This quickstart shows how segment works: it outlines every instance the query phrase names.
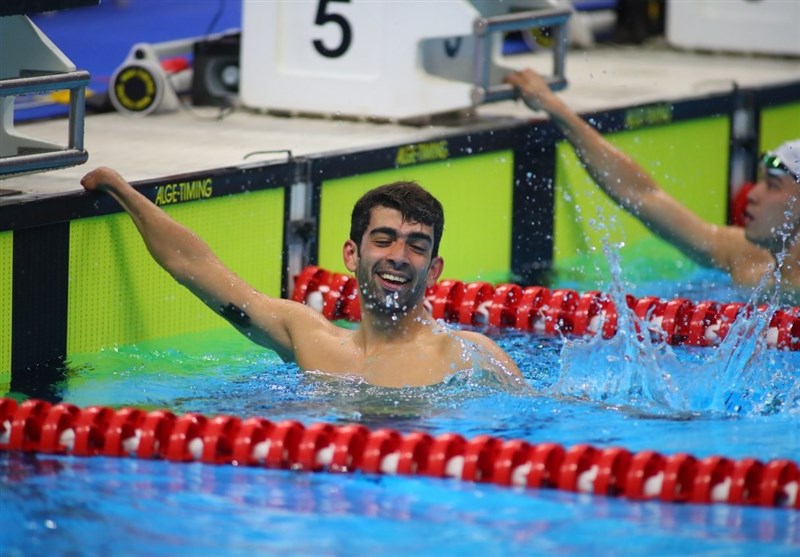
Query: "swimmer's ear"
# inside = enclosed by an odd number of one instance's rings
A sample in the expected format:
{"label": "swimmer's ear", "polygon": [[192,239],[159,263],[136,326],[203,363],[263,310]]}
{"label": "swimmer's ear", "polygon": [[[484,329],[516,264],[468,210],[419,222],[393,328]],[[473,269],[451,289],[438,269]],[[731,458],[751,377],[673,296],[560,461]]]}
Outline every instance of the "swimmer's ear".
{"label": "swimmer's ear", "polygon": [[358,257],[358,246],[350,238],[344,243],[343,250],[343,258],[346,268],[351,272],[355,272],[357,267]]}
{"label": "swimmer's ear", "polygon": [[426,282],[427,287],[431,287],[435,285],[438,281],[442,274],[444,266],[444,262],[442,256],[437,256],[432,259]]}

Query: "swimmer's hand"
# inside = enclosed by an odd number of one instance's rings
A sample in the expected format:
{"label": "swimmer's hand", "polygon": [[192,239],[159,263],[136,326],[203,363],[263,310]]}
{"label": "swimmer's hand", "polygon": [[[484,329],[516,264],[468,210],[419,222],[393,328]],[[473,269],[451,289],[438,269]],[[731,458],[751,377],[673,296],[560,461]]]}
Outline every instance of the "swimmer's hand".
{"label": "swimmer's hand", "polygon": [[520,71],[510,73],[505,77],[504,81],[517,88],[523,100],[528,107],[534,110],[543,110],[549,112],[551,106],[554,102],[558,102],[556,95],[553,93],[545,79],[532,69],[525,69]]}
{"label": "swimmer's hand", "polygon": [[116,188],[126,183],[120,174],[112,169],[105,167],[99,167],[84,176],[81,180],[81,185],[88,191],[106,191],[110,189]]}

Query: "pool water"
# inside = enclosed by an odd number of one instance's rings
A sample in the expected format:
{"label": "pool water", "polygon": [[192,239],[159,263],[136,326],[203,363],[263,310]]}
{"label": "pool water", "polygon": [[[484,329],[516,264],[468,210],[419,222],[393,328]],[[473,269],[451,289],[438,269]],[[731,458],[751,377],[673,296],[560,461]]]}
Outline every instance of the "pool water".
{"label": "pool water", "polygon": [[180,465],[135,459],[25,457],[4,455],[1,460],[4,474],[4,525],[4,552],[4,556],[73,555],[153,556],[200,555],[204,556],[297,555],[592,555],[796,555],[799,542],[796,512],[749,507],[678,505],[633,502],[546,490],[531,493],[492,486],[413,477],[319,474],[195,464]]}
{"label": "pool water", "polygon": [[[2,452],[0,458],[2,490],[1,555],[285,555],[537,555],[797,555],[800,550],[800,514],[793,510],[725,505],[670,504],[585,495],[545,489],[522,489],[438,479],[364,474],[307,473],[246,467],[182,464],[126,458],[87,458]],[[402,432],[458,433],[469,439],[482,434],[537,443],[555,442],[567,447],[585,442],[599,448],[618,446],[634,452],[651,449],[665,455],[682,452],[697,456],[800,460],[800,394],[795,386],[800,353],[765,348],[750,337],[715,348],[673,347],[638,341],[635,335],[618,334],[613,340],[557,338],[509,330],[483,329],[516,359],[531,390],[511,393],[478,377],[463,376],[435,387],[393,390],[308,376],[228,329],[214,332],[117,347],[71,359],[65,381],[52,387],[52,398],[79,405],[130,406],[214,415],[261,416],[275,422],[290,418],[302,422],[359,423],[373,430],[386,427]]]}

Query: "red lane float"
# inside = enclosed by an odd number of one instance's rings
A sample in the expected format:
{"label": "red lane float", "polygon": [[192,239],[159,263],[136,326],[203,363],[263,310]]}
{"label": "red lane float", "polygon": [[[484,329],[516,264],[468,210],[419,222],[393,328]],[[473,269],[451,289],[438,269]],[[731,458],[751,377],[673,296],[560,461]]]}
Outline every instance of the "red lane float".
{"label": "red lane float", "polygon": [[[482,281],[467,283],[455,280],[443,280],[426,291],[426,303],[435,319],[467,325],[487,325],[497,327],[511,327],[528,332],[580,336],[600,334],[604,339],[612,338],[617,332],[618,312],[610,295],[596,291],[580,293],[570,289],[550,289],[538,286],[521,287],[515,284],[492,285]],[[626,303],[640,322],[634,324],[641,339],[647,336],[641,329],[643,325],[652,337],[659,338],[672,345],[715,346],[725,338],[737,316],[751,314],[755,309],[742,303],[721,304],[714,301],[693,302],[683,298],[665,300],[650,296],[637,299],[626,294]],[[360,320],[357,280],[347,275],[332,273],[311,265],[296,277],[292,299],[315,308],[329,319]],[[765,334],[767,346],[787,350],[800,350],[800,307],[775,309]]]}
{"label": "red lane float", "polygon": [[518,483],[513,478],[514,471],[523,470],[523,465],[527,464],[531,446],[529,443],[523,440],[510,440],[503,443],[494,460],[494,466],[492,479],[495,484],[506,486]]}
{"label": "red lane float", "polygon": [[[70,442],[74,440],[74,433],[76,422],[81,413],[77,406],[69,404],[57,404],[50,409],[42,425],[41,435],[38,449],[40,452],[58,454],[68,452]],[[72,436],[66,432],[70,430],[73,432]]]}
{"label": "red lane float", "polygon": [[141,430],[147,415],[144,411],[132,408],[123,408],[115,413],[109,424],[105,437],[104,452],[104,456],[115,457],[126,456],[131,453],[132,441],[139,444],[140,440],[137,435]]}
{"label": "red lane float", "polygon": [[303,303],[308,303],[311,292],[318,292],[326,289],[330,279],[330,273],[317,267],[309,266],[304,269],[295,279],[292,300]]}
{"label": "red lane float", "polygon": [[360,309],[358,306],[358,289],[356,279],[347,275],[336,274],[332,276],[329,285],[328,294],[324,298],[322,313],[329,320],[347,319],[352,321],[356,321],[360,320]]}
{"label": "red lane float", "polygon": [[547,334],[571,334],[574,328],[574,315],[578,305],[579,294],[575,291],[570,289],[559,289],[553,291],[551,296],[547,304],[542,309],[545,318],[544,329]]}
{"label": "red lane float", "polygon": [[515,284],[504,284],[497,287],[494,291],[488,313],[488,322],[491,326],[500,327],[513,326],[516,320],[516,313],[517,307],[522,298],[523,292],[522,288]]}
{"label": "red lane float", "polygon": [[516,308],[515,314],[516,316],[513,326],[517,329],[534,332],[543,332],[544,317],[542,309],[547,306],[551,296],[550,290],[543,287],[534,286],[523,289],[522,297]]}
{"label": "red lane float", "polygon": [[488,307],[491,303],[494,295],[494,288],[488,283],[479,281],[472,283],[466,285],[464,295],[458,311],[458,322],[467,325],[476,325],[488,323]]}
{"label": "red lane float", "polygon": [[362,456],[361,468],[363,472],[368,473],[376,474],[382,471],[381,465],[389,454],[396,454],[400,447],[403,438],[398,432],[390,429],[380,429],[370,434],[364,449]]}
{"label": "red lane float", "polygon": [[200,460],[209,464],[228,464],[232,462],[234,449],[232,441],[238,433],[241,426],[241,421],[239,418],[230,416],[217,416],[210,421],[204,430],[202,438],[203,442],[202,454]]}
{"label": "red lane float", "polygon": [[469,439],[452,432],[435,437],[423,432],[402,433],[389,429],[371,430],[359,424],[339,426],[320,422],[306,427],[293,419],[275,423],[265,419],[218,416],[210,419],[194,412],[178,416],[163,410],[147,412],[132,408],[114,409],[98,406],[82,409],[72,405],[29,400],[21,404],[9,399],[0,399],[0,450],[65,454],[77,456],[132,456],[163,459],[174,462],[200,462],[213,465],[229,464],[309,471],[352,472],[418,475],[518,487],[551,488],[600,496],[623,496],[630,499],[705,504],[720,503],[800,509],[800,470],[795,462],[783,459],[764,462],[751,458],[735,460],[715,455],[699,459],[683,453],[666,456],[650,450],[633,453],[621,447],[598,448],[585,444],[567,447],[554,443],[530,444],[522,440],[503,440],[485,434]]}
{"label": "red lane float", "polygon": [[274,427],[272,422],[262,418],[254,417],[243,421],[233,441],[232,464],[248,466],[255,465],[263,462],[263,458],[260,458],[261,449],[265,447],[267,442],[270,437]]}
{"label": "red lane float", "polygon": [[463,300],[466,288],[463,282],[452,280],[444,280],[437,284],[433,289],[433,294],[428,296],[431,307],[432,316],[436,319],[442,319],[449,322],[457,321],[461,304]]}
{"label": "red lane float", "polygon": [[697,474],[697,459],[690,455],[683,453],[677,453],[667,458],[664,464],[662,485],[659,496],[661,500],[667,501],[682,502],[688,501],[692,493],[693,480]]}

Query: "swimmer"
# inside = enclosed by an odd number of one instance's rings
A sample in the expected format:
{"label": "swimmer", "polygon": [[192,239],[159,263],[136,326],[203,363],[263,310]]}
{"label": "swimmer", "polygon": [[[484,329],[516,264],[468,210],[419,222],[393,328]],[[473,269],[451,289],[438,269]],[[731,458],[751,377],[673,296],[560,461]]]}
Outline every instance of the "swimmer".
{"label": "swimmer", "polygon": [[370,384],[387,387],[423,386],[441,383],[460,370],[488,371],[504,385],[526,386],[520,372],[510,357],[490,339],[476,332],[448,328],[435,321],[423,304],[426,288],[435,284],[442,274],[444,262],[438,252],[444,224],[442,205],[428,192],[412,181],[389,184],[367,192],[356,204],[352,212],[350,238],[343,243],[343,259],[348,270],[356,275],[362,312],[361,325],[355,330],[338,327],[306,305],[260,293],[223,264],[202,239],[173,219],[135,189],[113,169],[101,167],[89,172],[80,182],[87,191],[103,191],[111,195],[132,218],[154,260],[182,284],[249,339],[276,352],[283,360],[296,362],[301,370],[358,378]]}
{"label": "swimmer", "polygon": [[713,225],[703,220],[664,191],[643,168],[628,156],[611,145],[604,137],[566,105],[549,87],[543,78],[533,70],[527,69],[509,74],[505,80],[518,89],[523,99],[530,108],[546,112],[572,146],[586,169],[603,191],[622,208],[637,218],[653,232],[671,243],[700,265],[720,269],[729,273],[735,283],[745,286],[756,286],[767,273],[780,272],[780,284],[785,300],[795,303],[800,302],[800,139],[784,143],[762,158],[758,183],[748,194],[744,227]]}

